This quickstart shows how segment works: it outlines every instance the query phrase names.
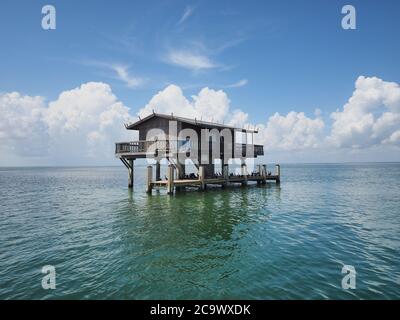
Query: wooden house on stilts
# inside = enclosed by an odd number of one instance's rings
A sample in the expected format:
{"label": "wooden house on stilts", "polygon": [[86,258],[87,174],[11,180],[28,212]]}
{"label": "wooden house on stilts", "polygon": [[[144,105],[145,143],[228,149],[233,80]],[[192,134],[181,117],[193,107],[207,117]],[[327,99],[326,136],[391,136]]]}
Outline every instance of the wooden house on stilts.
{"label": "wooden house on stilts", "polygon": [[[147,192],[151,192],[154,186],[166,187],[169,194],[186,186],[195,186],[204,190],[209,183],[223,186],[233,183],[240,183],[245,186],[248,181],[257,181],[257,183],[264,183],[268,180],[280,181],[280,167],[276,164],[276,173],[273,175],[267,172],[266,165],[258,165],[256,171],[251,174],[247,173],[246,158],[255,158],[264,154],[263,146],[254,144],[254,135],[259,132],[254,129],[245,129],[207,121],[157,113],[153,113],[148,116],[126,126],[126,129],[139,131],[139,141],[133,141],[116,143],[115,153],[128,169],[129,177],[129,187],[133,188],[134,174],[134,160],[142,158],[148,158],[155,161],[155,179],[153,179],[153,166],[147,166]],[[241,159],[241,174],[237,175],[230,174],[228,161],[232,159]],[[191,160],[197,169],[197,174],[186,175],[185,170],[185,162],[187,158]],[[163,180],[160,175],[160,163],[161,159],[167,159],[169,163],[166,176]],[[215,159],[220,159],[222,171],[215,174]]]}

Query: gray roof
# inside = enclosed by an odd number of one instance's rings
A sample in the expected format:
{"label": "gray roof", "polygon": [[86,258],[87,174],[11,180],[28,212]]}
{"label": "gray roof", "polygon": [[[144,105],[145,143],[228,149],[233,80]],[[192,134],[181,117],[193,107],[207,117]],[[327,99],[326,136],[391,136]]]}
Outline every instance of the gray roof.
{"label": "gray roof", "polygon": [[213,122],[209,122],[201,120],[188,118],[185,117],[175,116],[173,114],[169,115],[157,113],[153,113],[143,118],[139,118],[139,120],[135,122],[130,124],[126,124],[125,127],[129,130],[138,130],[137,126],[142,123],[146,122],[154,117],[158,117],[163,118],[169,120],[178,121],[191,124],[203,128],[226,128],[249,132],[258,133],[258,130],[254,129],[239,128],[218,123]]}

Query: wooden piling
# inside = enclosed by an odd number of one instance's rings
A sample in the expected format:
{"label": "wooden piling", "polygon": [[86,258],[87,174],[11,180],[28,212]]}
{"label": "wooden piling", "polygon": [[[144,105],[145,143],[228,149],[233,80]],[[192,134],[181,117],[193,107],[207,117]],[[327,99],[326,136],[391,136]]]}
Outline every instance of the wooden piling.
{"label": "wooden piling", "polygon": [[278,164],[276,164],[276,175],[277,177],[276,182],[279,183],[280,181],[280,165]]}
{"label": "wooden piling", "polygon": [[241,175],[242,175],[244,179],[242,183],[242,186],[246,186],[248,183],[247,170],[247,166],[245,161],[243,160],[242,159],[241,170]]}
{"label": "wooden piling", "polygon": [[147,193],[151,193],[152,191],[152,182],[153,168],[152,166],[148,166],[147,169],[147,175],[146,179],[147,177],[146,191]]}
{"label": "wooden piling", "polygon": [[[182,164],[182,163],[177,162],[176,169],[176,178],[177,180],[184,179],[185,177],[185,163]],[[180,191],[184,189],[185,188],[177,185],[176,184],[175,189],[176,191]]]}
{"label": "wooden piling", "polygon": [[266,184],[267,169],[267,165],[263,164],[265,165],[262,165],[262,175],[263,179],[262,180],[262,184]]}
{"label": "wooden piling", "polygon": [[155,180],[158,181],[160,180],[160,170],[161,172],[160,167],[160,162],[161,161],[157,160],[156,165],[156,171],[155,169],[156,173]]}
{"label": "wooden piling", "polygon": [[174,167],[171,163],[168,167],[167,172],[167,180],[168,178],[167,185],[167,194],[173,194],[174,186]]}
{"label": "wooden piling", "polygon": [[132,160],[128,160],[129,167],[128,168],[128,188],[133,188],[134,180],[134,160],[130,159]]}
{"label": "wooden piling", "polygon": [[205,170],[204,166],[200,165],[199,170],[200,189],[203,190],[207,189],[206,188],[206,186],[204,182],[205,178]]}
{"label": "wooden piling", "polygon": [[222,170],[223,176],[225,180],[225,184],[224,182],[223,187],[227,186],[229,182],[229,166],[228,164],[224,164]]}
{"label": "wooden piling", "polygon": [[[257,166],[257,175],[262,176],[262,167],[259,163]],[[257,180],[257,185],[261,184],[261,181],[259,180]]]}

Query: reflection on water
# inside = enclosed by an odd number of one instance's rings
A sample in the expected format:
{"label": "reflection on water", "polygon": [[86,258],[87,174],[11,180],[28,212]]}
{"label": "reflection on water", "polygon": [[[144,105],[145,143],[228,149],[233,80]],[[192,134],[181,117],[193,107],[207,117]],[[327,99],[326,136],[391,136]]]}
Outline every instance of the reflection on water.
{"label": "reflection on water", "polygon": [[[193,297],[202,297],[203,290],[211,299],[213,290],[224,292],[225,288],[215,284],[231,278],[240,271],[241,257],[247,253],[248,247],[246,238],[251,230],[251,225],[257,223],[260,219],[265,223],[270,215],[266,209],[268,195],[275,197],[279,189],[275,187],[254,187],[245,188],[231,188],[227,190],[210,190],[206,192],[186,192],[176,193],[173,197],[165,196],[165,192],[155,193],[140,200],[131,195],[123,206],[118,206],[117,213],[123,217],[113,226],[114,232],[121,235],[123,246],[120,250],[129,269],[133,272],[138,281],[130,284],[130,289],[133,294],[137,285],[145,295],[140,297],[176,297],[185,298],[189,294]],[[151,281],[152,285],[147,286]]]}
{"label": "reflection on water", "polygon": [[[163,188],[149,196],[144,191],[144,168],[137,168],[134,193],[126,189],[126,171],[122,168],[78,168],[0,169],[0,239],[2,246],[0,253],[0,298],[93,298],[152,299],[241,298],[252,299],[319,298],[398,298],[400,292],[398,282],[399,278],[400,221],[398,217],[400,164],[376,164],[372,165],[302,165],[282,166],[283,179],[281,185],[269,184],[265,186],[236,187],[224,189],[212,188],[205,192],[189,191],[167,196]],[[45,264],[55,265],[57,273],[57,290],[45,292],[40,285],[41,276],[40,269]],[[354,265],[357,271],[357,290],[347,292],[341,288],[341,269],[344,264]]]}

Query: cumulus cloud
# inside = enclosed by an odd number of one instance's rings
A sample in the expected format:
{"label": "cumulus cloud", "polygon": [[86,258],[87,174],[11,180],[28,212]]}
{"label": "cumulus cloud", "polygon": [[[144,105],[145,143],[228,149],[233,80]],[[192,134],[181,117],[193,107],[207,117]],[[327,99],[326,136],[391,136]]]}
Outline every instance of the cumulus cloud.
{"label": "cumulus cloud", "polygon": [[360,76],[355,83],[355,89],[352,95],[341,111],[338,110],[330,115],[333,120],[331,133],[327,140],[335,146],[340,147],[363,148],[384,143],[385,144],[399,144],[398,133],[400,126],[400,87],[397,83],[384,81],[376,77],[368,77]]}
{"label": "cumulus cloud", "polygon": [[43,120],[47,124],[51,142],[50,146],[52,154],[56,155],[60,153],[63,154],[67,149],[70,156],[79,157],[79,155],[108,157],[112,155],[113,147],[113,143],[121,138],[126,137],[126,131],[122,124],[128,121],[129,117],[129,109],[120,102],[112,92],[109,84],[94,82],[90,82],[71,90],[62,92],[59,96],[57,100],[50,102],[48,108],[45,110]]}
{"label": "cumulus cloud", "polygon": [[230,101],[226,93],[222,90],[214,90],[207,87],[201,89],[197,95],[194,95],[189,99],[185,97],[181,88],[175,85],[169,85],[163,90],[154,95],[146,106],[139,111],[138,115],[141,117],[147,116],[154,111],[160,113],[170,114],[173,113],[174,115],[199,119],[235,125],[243,125],[247,118],[247,114],[238,110],[230,111]]}
{"label": "cumulus cloud", "polygon": [[123,125],[129,118],[129,109],[120,102],[112,92],[108,84],[91,82],[74,89],[62,92],[57,99],[46,104],[44,97],[35,97],[25,96],[15,92],[0,95],[0,111],[3,115],[0,119],[0,148],[21,156],[49,156],[51,160],[72,163],[81,161],[86,158],[96,156],[101,157],[100,160],[113,158],[114,141],[128,139],[127,133]]}
{"label": "cumulus cloud", "polygon": [[11,152],[21,156],[32,156],[47,154],[47,137],[45,124],[41,121],[45,107],[45,101],[43,97],[37,96],[24,96],[17,92],[0,94],[0,146],[1,152]]}
{"label": "cumulus cloud", "polygon": [[308,117],[302,112],[297,112],[291,111],[286,116],[276,113],[268,119],[266,126],[262,124],[259,125],[260,131],[259,139],[258,143],[262,143],[264,145],[270,150],[284,150],[288,151],[293,150],[299,150],[319,147],[323,136],[324,122],[321,118],[317,117],[313,119]]}
{"label": "cumulus cloud", "polygon": [[[309,150],[331,150],[341,150],[348,147],[357,150],[389,147],[394,151],[400,144],[400,88],[397,83],[384,81],[375,77],[359,77],[356,82],[354,92],[342,109],[331,114],[332,124],[329,134],[324,134],[327,129],[319,108],[312,117],[302,112],[292,111],[286,114],[275,113],[264,122],[255,126],[250,123],[248,114],[240,109],[231,107],[231,102],[224,90],[214,90],[206,87],[190,97],[186,97],[179,86],[170,85],[154,95],[138,113],[141,118],[153,112],[164,113],[222,123],[236,127],[259,128],[256,142],[265,145],[267,150],[275,150],[285,152],[298,151],[303,154]],[[71,90],[64,91],[53,101],[47,102],[43,96],[26,96],[16,92],[0,94],[0,160],[7,159],[6,155],[11,154],[21,157],[47,157],[51,164],[73,164],[92,163],[87,159],[96,159],[94,163],[106,163],[113,158],[114,141],[135,140],[135,136],[122,125],[130,119],[129,110],[114,94],[108,84],[97,82],[89,82]]]}
{"label": "cumulus cloud", "polygon": [[[140,117],[144,117],[154,112],[169,114],[173,113],[174,115],[213,121],[237,127],[257,127],[248,121],[248,114],[238,109],[231,110],[230,101],[226,93],[222,90],[217,91],[206,87],[200,90],[198,94],[192,96],[190,100],[184,96],[181,88],[175,85],[170,85],[152,97],[149,103],[137,113]],[[290,112],[285,116],[281,116],[278,112],[269,118],[266,124],[260,124],[256,126],[260,129],[257,143],[265,144],[268,148],[273,149],[293,150],[318,147],[321,140],[324,127],[324,121],[318,116],[314,119],[306,117],[304,113]]]}

